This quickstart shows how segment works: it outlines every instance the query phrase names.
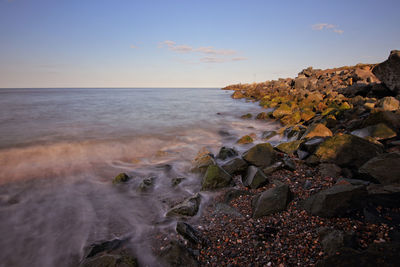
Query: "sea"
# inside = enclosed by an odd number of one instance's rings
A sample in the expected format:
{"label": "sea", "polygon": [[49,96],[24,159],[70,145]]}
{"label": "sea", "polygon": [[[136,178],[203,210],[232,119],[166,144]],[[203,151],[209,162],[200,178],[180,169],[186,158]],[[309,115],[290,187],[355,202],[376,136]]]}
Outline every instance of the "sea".
{"label": "sea", "polygon": [[[221,146],[235,147],[241,153],[252,145],[237,145],[236,141],[243,135],[254,133],[258,135],[257,142],[261,142],[260,133],[279,128],[275,122],[241,118],[242,114],[250,113],[254,115],[264,110],[255,103],[244,100],[235,100],[230,97],[232,92],[214,88],[46,88],[42,89],[0,89],[0,266],[78,266],[89,246],[97,242],[119,238],[128,239],[133,252],[144,267],[161,265],[151,248],[155,233],[173,233],[176,221],[166,218],[165,213],[172,205],[200,191],[202,176],[190,171],[193,159],[199,150],[206,148],[216,155]],[[123,171],[133,178],[124,185],[112,185],[113,178]],[[151,189],[145,192],[138,190],[139,183],[146,177],[154,177],[154,183]],[[203,206],[215,193],[201,192]],[[185,178],[179,186],[173,187],[170,180],[179,177]],[[201,215],[201,210],[192,220],[198,219]],[[272,138],[271,143],[280,141]]]}

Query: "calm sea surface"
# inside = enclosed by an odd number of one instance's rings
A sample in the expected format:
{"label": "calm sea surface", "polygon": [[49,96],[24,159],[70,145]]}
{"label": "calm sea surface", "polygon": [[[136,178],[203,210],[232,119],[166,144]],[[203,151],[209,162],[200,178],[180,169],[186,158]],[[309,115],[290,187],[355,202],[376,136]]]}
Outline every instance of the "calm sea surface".
{"label": "calm sea surface", "polygon": [[[97,241],[125,237],[129,238],[132,250],[142,264],[152,266],[160,264],[151,252],[151,234],[157,231],[173,231],[175,223],[165,219],[165,213],[171,205],[200,190],[201,176],[190,172],[191,162],[199,149],[206,147],[215,154],[221,145],[234,146],[241,152],[249,147],[236,146],[235,142],[241,135],[277,128],[273,123],[240,119],[240,115],[247,113],[256,114],[262,110],[256,104],[230,98],[231,92],[218,89],[135,88],[131,89],[0,89],[0,266],[76,266],[82,258],[86,246]],[[130,182],[122,186],[113,186],[111,182],[114,176],[121,172],[127,172],[132,178]],[[150,176],[155,177],[154,185],[147,193],[136,190],[142,179]],[[185,176],[184,182],[176,188],[171,188],[171,179]],[[211,194],[202,192],[204,204]]]}

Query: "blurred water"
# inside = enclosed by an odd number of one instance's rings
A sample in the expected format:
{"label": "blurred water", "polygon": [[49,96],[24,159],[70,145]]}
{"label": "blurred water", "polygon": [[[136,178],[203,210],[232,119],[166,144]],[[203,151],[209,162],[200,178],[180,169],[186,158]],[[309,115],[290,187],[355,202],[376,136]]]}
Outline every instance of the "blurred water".
{"label": "blurred water", "polygon": [[[256,104],[230,99],[231,92],[214,89],[191,89],[156,88],[148,89],[0,89],[0,266],[76,266],[83,255],[84,247],[96,241],[129,236],[133,251],[143,265],[156,266],[160,264],[151,252],[149,237],[157,229],[172,230],[174,222],[166,221],[164,214],[171,204],[188,196],[200,189],[201,177],[190,172],[191,160],[203,146],[215,153],[221,145],[234,146],[237,139],[242,135],[277,128],[273,123],[239,119],[241,114],[250,112],[255,114],[261,110]],[[111,185],[111,179],[120,172],[126,172],[134,178],[128,184],[118,187]],[[142,179],[149,176],[156,177],[154,188],[142,194],[137,188]],[[171,178],[186,177],[185,181],[177,188],[171,188]],[[248,146],[235,146],[239,151],[245,150]],[[205,201],[208,194],[202,193]]]}

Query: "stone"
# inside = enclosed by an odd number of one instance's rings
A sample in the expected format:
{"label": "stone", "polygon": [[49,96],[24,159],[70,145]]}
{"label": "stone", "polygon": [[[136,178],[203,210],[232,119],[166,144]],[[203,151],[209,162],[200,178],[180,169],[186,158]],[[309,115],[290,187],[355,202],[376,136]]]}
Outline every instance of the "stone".
{"label": "stone", "polygon": [[200,265],[199,264],[196,260],[194,256],[182,243],[175,240],[169,243],[166,247],[161,250],[159,257],[161,262],[164,263],[163,266],[179,267],[184,266],[191,266],[195,267]]}
{"label": "stone", "polygon": [[332,230],[324,228],[323,229],[319,229],[318,233],[320,237],[322,247],[326,255],[331,256],[329,255],[334,255],[337,251],[343,247],[349,247],[351,248],[356,246],[355,236],[354,232],[345,232],[338,230]]}
{"label": "stone", "polygon": [[318,168],[319,170],[320,175],[324,177],[339,178],[341,173],[341,168],[335,164],[329,163],[321,163]]}
{"label": "stone", "polygon": [[236,142],[239,144],[248,144],[253,143],[254,140],[253,139],[250,135],[246,135],[242,137]]}
{"label": "stone", "polygon": [[267,190],[258,194],[253,198],[252,203],[253,218],[258,218],[272,214],[278,212],[285,210],[292,198],[292,195],[288,186],[286,185],[280,185],[273,188]]}
{"label": "stone", "polygon": [[217,156],[217,159],[226,160],[228,158],[230,158],[238,155],[237,151],[233,148],[223,147],[222,146]]}
{"label": "stone", "polygon": [[363,121],[363,123],[362,127],[365,127],[380,124],[378,123],[383,123],[387,126],[393,130],[398,133],[400,133],[400,114],[398,114],[388,111],[379,111],[370,114],[367,119]]}
{"label": "stone", "polygon": [[385,124],[383,123],[379,123],[379,124],[368,126],[364,128],[356,130],[351,132],[351,134],[362,138],[371,137],[377,140],[388,139],[396,136],[397,135],[395,131],[394,131]]}
{"label": "stone", "polygon": [[166,214],[166,216],[189,216],[191,217],[197,214],[201,201],[201,195],[197,193],[193,196],[189,198],[188,198],[181,203],[171,208]]}
{"label": "stone", "polygon": [[200,233],[196,230],[190,225],[184,222],[177,222],[176,230],[182,237],[186,239],[190,242],[194,244],[201,244],[203,243],[203,239]]}
{"label": "stone", "polygon": [[370,159],[382,153],[382,148],[366,140],[359,137],[353,135],[343,134],[339,134],[327,139],[319,145],[314,154],[319,160],[321,162],[335,163],[337,165],[341,167],[353,167],[358,168]]}
{"label": "stone", "polygon": [[375,76],[381,81],[391,90],[396,93],[400,93],[400,51],[398,50],[393,50],[390,54],[388,59],[382,63],[381,63],[374,67],[372,71]]}
{"label": "stone", "polygon": [[400,183],[400,153],[396,152],[391,153],[385,153],[373,158],[368,161],[359,169],[359,173],[370,177],[380,183],[383,184]]}
{"label": "stone", "polygon": [[294,88],[297,89],[306,89],[308,85],[308,79],[304,77],[300,77],[295,79]]}
{"label": "stone", "polygon": [[274,118],[280,118],[286,115],[291,115],[292,113],[292,108],[286,104],[281,104],[278,108],[274,110],[272,114]]}
{"label": "stone", "polygon": [[232,98],[235,99],[239,99],[247,97],[245,96],[246,95],[241,92],[242,91],[237,90],[239,91],[235,91],[232,95]]}
{"label": "stone", "polygon": [[301,119],[306,122],[310,120],[316,115],[314,111],[313,113],[313,111],[309,109],[306,109],[302,111],[301,114]]}
{"label": "stone", "polygon": [[227,173],[231,175],[240,174],[246,171],[247,169],[248,163],[244,160],[241,158],[234,158],[223,165],[221,166]]}
{"label": "stone", "polygon": [[118,184],[125,183],[130,180],[130,177],[125,173],[121,173],[119,174],[113,179],[112,183],[114,184]]}
{"label": "stone", "polygon": [[382,110],[387,111],[395,111],[399,109],[400,101],[393,97],[384,97],[377,102],[376,107]]}
{"label": "stone", "polygon": [[243,115],[240,117],[244,119],[248,119],[252,118],[252,114],[250,113],[248,113]]}
{"label": "stone", "polygon": [[354,186],[350,184],[343,185],[335,185],[327,189],[321,191],[311,196],[303,202],[303,208],[314,216],[328,217],[343,216],[358,208],[356,204],[360,198],[364,197],[368,194],[365,186]]}
{"label": "stone", "polygon": [[210,164],[211,165],[215,164],[214,156],[213,155],[208,149],[204,147],[198,153],[195,158],[192,162],[193,167],[192,167],[191,171],[194,172],[204,173]]}
{"label": "stone", "polygon": [[291,171],[295,171],[296,167],[296,165],[292,159],[290,157],[286,156],[283,159],[283,168],[284,168]]}
{"label": "stone", "polygon": [[224,169],[217,165],[210,165],[207,169],[207,170],[203,178],[202,185],[202,190],[210,190],[217,189],[229,186],[232,182],[232,178],[230,174],[225,171]]}
{"label": "stone", "polygon": [[318,146],[325,141],[326,138],[320,137],[314,137],[310,139],[309,139],[302,143],[301,142],[300,149],[302,150],[309,153],[314,153]]}
{"label": "stone", "polygon": [[243,184],[248,187],[254,189],[256,189],[265,185],[269,183],[268,179],[263,172],[258,169],[257,167],[253,166],[249,166],[247,170],[247,173],[244,180]]}
{"label": "stone", "polygon": [[142,192],[148,191],[153,185],[154,181],[155,181],[156,177],[151,176],[151,177],[144,178],[141,182],[138,187],[138,190]]}
{"label": "stone", "polygon": [[276,171],[282,168],[283,166],[283,162],[277,162],[263,169],[264,174],[268,175],[271,174]]}
{"label": "stone", "polygon": [[306,132],[304,134],[301,138],[302,139],[309,139],[315,137],[329,137],[333,135],[330,129],[328,128],[324,125],[320,123],[316,123],[307,128]]}
{"label": "stone", "polygon": [[275,147],[277,148],[277,149],[287,154],[294,154],[294,153],[300,146],[303,141],[304,140],[296,140],[289,142],[281,143]]}
{"label": "stone", "polygon": [[272,138],[273,137],[277,135],[276,131],[265,131],[262,133],[262,137],[260,137],[264,140],[267,140]]}
{"label": "stone", "polygon": [[275,161],[276,157],[276,153],[270,143],[262,143],[254,146],[247,151],[243,154],[243,159],[251,164],[261,168],[264,168],[270,165]]}
{"label": "stone", "polygon": [[171,180],[171,185],[174,187],[180,184],[180,183],[186,179],[187,178],[181,177],[176,177]]}
{"label": "stone", "polygon": [[265,120],[269,118],[267,114],[264,112],[260,112],[262,113],[257,114],[256,119],[259,120]]}

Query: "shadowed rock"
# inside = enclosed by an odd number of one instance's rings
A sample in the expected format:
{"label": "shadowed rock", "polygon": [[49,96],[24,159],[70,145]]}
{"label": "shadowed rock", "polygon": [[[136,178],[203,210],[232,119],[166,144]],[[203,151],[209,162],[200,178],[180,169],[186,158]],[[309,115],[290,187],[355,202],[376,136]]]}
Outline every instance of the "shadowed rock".
{"label": "shadowed rock", "polygon": [[388,59],[374,67],[372,71],[375,76],[379,79],[391,90],[396,93],[400,93],[400,51],[396,50],[392,50],[390,54]]}
{"label": "shadowed rock", "polygon": [[247,173],[243,183],[244,185],[249,187],[253,189],[256,189],[269,183],[268,179],[263,172],[256,167],[254,166],[249,166],[247,170]]}
{"label": "shadowed rock", "polygon": [[272,214],[286,209],[287,206],[291,200],[291,193],[287,185],[277,185],[276,187],[267,190],[255,196],[252,201],[253,218],[258,218]]}
{"label": "shadowed rock", "polygon": [[185,200],[181,203],[177,205],[172,208],[167,212],[166,216],[192,216],[196,215],[199,209],[201,198],[200,193],[199,195],[198,193],[193,196]]}
{"label": "shadowed rock", "polygon": [[202,190],[208,190],[217,189],[229,186],[232,182],[232,178],[230,174],[228,173],[218,165],[210,165],[207,169],[207,170],[203,178],[202,185]]}
{"label": "shadowed rock", "polygon": [[400,153],[394,152],[390,153],[382,154],[376,157],[369,160],[359,169],[359,173],[365,175],[372,178],[382,184],[400,183]]}
{"label": "shadowed rock", "polygon": [[254,146],[247,151],[243,154],[243,159],[250,163],[250,164],[263,168],[268,166],[272,164],[276,158],[276,154],[272,146],[268,143],[264,143],[262,144],[258,144]]}

